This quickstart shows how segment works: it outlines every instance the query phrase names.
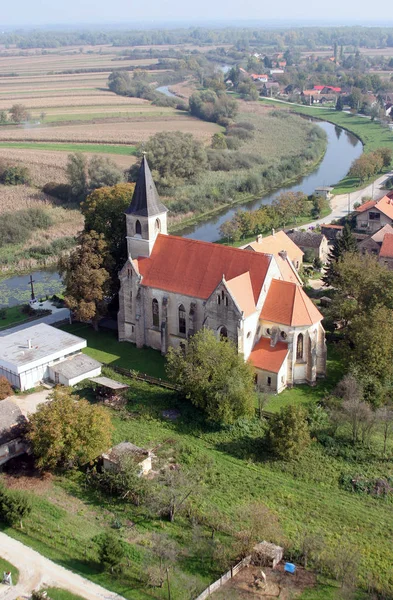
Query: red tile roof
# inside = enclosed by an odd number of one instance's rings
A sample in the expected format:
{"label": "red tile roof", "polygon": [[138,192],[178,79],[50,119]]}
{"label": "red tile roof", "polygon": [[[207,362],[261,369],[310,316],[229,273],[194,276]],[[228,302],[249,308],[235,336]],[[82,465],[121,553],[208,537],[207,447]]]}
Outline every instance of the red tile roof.
{"label": "red tile roof", "polygon": [[378,203],[374,200],[369,200],[371,201],[366,202],[357,208],[356,207],[356,212],[361,213],[366,211],[375,206]]}
{"label": "red tile roof", "polygon": [[245,317],[247,317],[255,312],[256,308],[249,271],[226,282],[227,288],[230,292],[240,310],[243,312]]}
{"label": "red tile roof", "polygon": [[150,258],[138,257],[138,263],[139,271],[143,277],[142,285],[207,300],[224,276],[227,282],[249,271],[255,305],[257,302],[272,258],[270,255],[247,251],[222,245],[205,242],[174,236],[159,234],[153,248]]}
{"label": "red tile roof", "polygon": [[327,224],[321,224],[321,227],[325,228],[341,230],[345,227],[341,225]]}
{"label": "red tile roof", "polygon": [[392,199],[386,195],[378,201],[375,206],[376,209],[380,210],[380,211],[391,219],[393,219],[393,199]]}
{"label": "red tile roof", "polygon": [[324,318],[316,307],[300,286],[289,282],[273,279],[270,286],[269,290],[260,315],[261,319],[272,322],[290,326],[307,326],[318,322]]}
{"label": "red tile roof", "polygon": [[288,345],[283,342],[277,342],[274,347],[270,346],[270,338],[261,338],[252,351],[248,360],[256,368],[274,373],[278,373],[288,353]]}
{"label": "red tile roof", "polygon": [[389,233],[386,233],[383,239],[382,246],[380,251],[379,256],[385,258],[393,258],[393,234]]}

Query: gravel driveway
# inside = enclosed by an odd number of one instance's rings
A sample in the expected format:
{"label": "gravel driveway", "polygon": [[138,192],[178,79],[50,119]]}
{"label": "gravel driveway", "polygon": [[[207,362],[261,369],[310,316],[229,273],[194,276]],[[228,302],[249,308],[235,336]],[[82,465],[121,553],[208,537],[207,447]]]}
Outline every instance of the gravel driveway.
{"label": "gravel driveway", "polygon": [[65,589],[87,600],[125,600],[123,597],[107,590],[96,584],[56,564],[20,542],[0,532],[0,556],[19,569],[20,575],[18,585],[11,587],[0,585],[0,600],[15,600],[19,597],[28,598],[33,590],[43,586],[57,587]]}

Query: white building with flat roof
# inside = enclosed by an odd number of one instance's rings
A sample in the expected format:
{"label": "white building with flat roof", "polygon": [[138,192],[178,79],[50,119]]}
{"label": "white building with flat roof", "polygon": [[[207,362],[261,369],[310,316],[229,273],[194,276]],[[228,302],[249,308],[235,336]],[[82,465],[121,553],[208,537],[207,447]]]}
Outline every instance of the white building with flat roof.
{"label": "white building with flat roof", "polygon": [[[83,379],[101,374],[101,364],[88,357],[81,356],[80,351],[87,346],[86,340],[46,324],[41,323],[10,334],[0,338],[0,374],[6,377],[13,386],[23,391],[35,387],[43,381],[52,379],[57,383],[62,383],[66,385],[71,385]],[[56,378],[56,367],[59,363],[59,373]]]}

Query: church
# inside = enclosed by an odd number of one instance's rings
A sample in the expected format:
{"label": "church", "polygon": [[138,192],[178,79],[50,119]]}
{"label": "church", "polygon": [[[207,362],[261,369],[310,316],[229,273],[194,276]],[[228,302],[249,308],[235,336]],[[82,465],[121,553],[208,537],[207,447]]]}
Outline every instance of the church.
{"label": "church", "polygon": [[273,253],[255,251],[250,245],[243,249],[168,235],[167,230],[167,210],[160,200],[145,155],[142,162],[131,203],[126,212],[128,259],[119,274],[120,280],[118,326],[120,341],[130,341],[139,347],[148,346],[166,354],[169,347],[185,347],[190,336],[205,326],[212,329],[218,337],[228,338],[254,367],[256,385],[261,390],[278,393],[287,387],[300,383],[315,384],[317,378],[326,375],[326,346],[321,314],[302,288],[301,281],[293,264],[285,250]]}

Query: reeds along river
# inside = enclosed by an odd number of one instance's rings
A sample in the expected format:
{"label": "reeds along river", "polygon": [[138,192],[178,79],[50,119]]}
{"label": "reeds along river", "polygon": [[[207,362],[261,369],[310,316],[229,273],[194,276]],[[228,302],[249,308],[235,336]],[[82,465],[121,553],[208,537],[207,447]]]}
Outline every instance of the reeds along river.
{"label": "reeds along river", "polygon": [[[297,183],[277,191],[273,194],[251,202],[241,208],[248,211],[254,210],[263,204],[270,204],[275,196],[285,189],[293,191],[301,191],[308,195],[313,193],[316,187],[335,184],[346,175],[354,159],[358,158],[362,152],[362,144],[356,137],[341,128],[326,122],[318,122],[319,126],[323,128],[328,138],[327,149],[325,154],[315,171],[301,179]],[[6,278],[0,281],[0,307],[17,305],[28,301],[30,297],[29,275]],[[199,224],[184,230],[181,234],[189,238],[213,242],[220,238],[219,228],[222,223],[232,217],[240,207],[225,209],[221,214],[216,215]],[[36,281],[36,293],[37,297],[59,293],[62,287],[57,272],[41,270],[33,273],[33,277]]]}

